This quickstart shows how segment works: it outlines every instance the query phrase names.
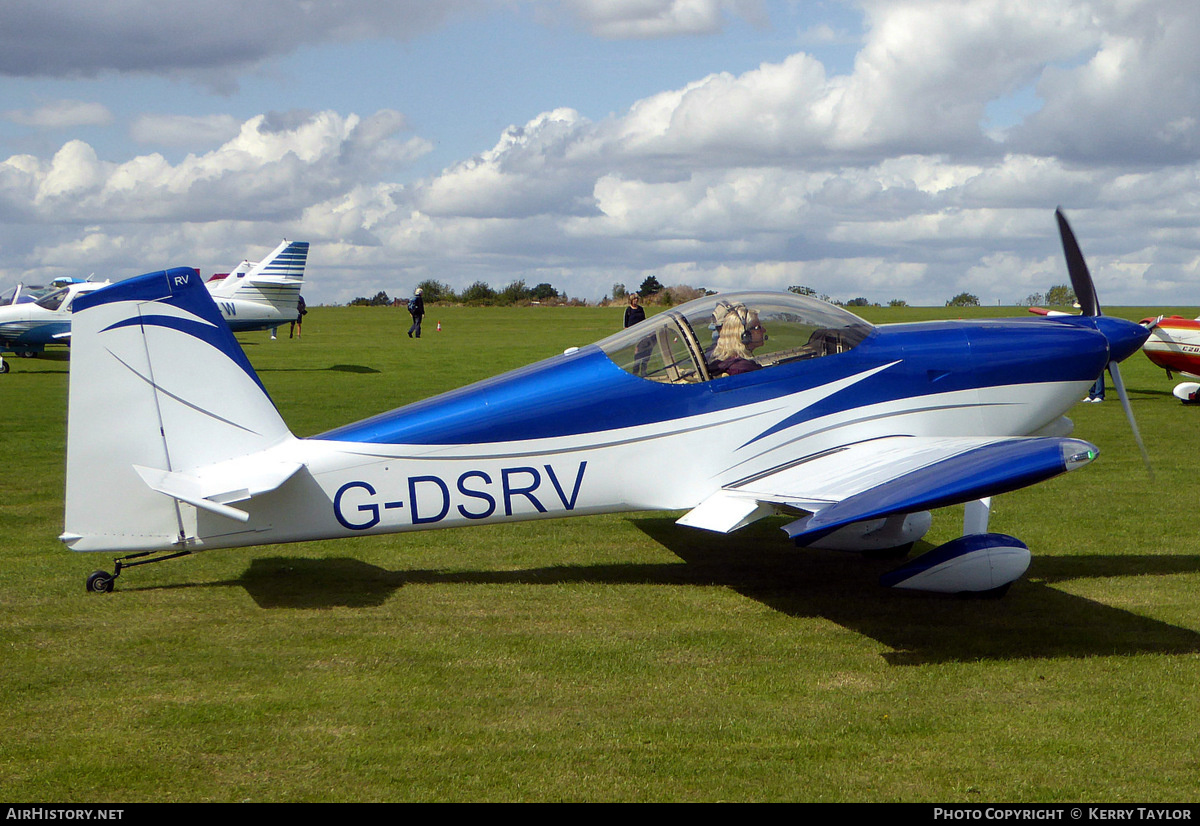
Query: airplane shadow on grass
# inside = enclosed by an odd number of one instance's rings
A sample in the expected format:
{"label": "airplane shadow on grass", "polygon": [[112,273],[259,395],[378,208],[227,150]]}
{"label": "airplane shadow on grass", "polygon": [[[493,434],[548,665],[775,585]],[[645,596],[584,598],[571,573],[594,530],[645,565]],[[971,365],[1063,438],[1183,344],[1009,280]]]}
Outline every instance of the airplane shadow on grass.
{"label": "airplane shadow on grass", "polygon": [[310,367],[289,367],[285,368],[271,367],[256,367],[256,372],[261,373],[286,372],[341,372],[365,374],[377,374],[382,372],[378,369],[363,365],[347,364],[336,364],[325,367],[314,366]]}
{"label": "airplane shadow on grass", "polygon": [[1200,572],[1200,557],[1035,557],[1028,575],[1017,582],[1003,599],[977,599],[884,589],[877,577],[898,563],[868,560],[857,554],[792,548],[777,536],[778,526],[768,521],[727,536],[678,527],[670,517],[632,518],[631,522],[648,537],[677,556],[682,563],[567,565],[512,571],[390,571],[350,558],[315,559],[282,557],[255,559],[241,578],[229,584],[241,585],[264,608],[368,607],[382,604],[396,589],[415,584],[513,584],[550,585],[581,582],[605,584],[651,584],[729,588],[786,615],[801,618],[824,618],[887,645],[886,661],[896,665],[1000,659],[1078,657],[1155,653],[1184,654],[1200,652],[1200,633],[1063,592],[1050,584],[1073,579]]}

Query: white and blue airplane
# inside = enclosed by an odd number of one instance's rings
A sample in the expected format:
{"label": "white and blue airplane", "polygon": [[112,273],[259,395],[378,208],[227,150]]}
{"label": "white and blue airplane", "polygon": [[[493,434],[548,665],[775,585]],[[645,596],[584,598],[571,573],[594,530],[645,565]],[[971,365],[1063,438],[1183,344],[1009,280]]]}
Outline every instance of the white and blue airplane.
{"label": "white and blue airplane", "polygon": [[290,242],[285,240],[258,264],[244,261],[227,275],[210,279],[207,286],[225,320],[234,332],[272,329],[296,320],[309,246],[309,242]]}
{"label": "white and blue airplane", "polygon": [[[0,304],[0,354],[7,351],[23,357],[33,357],[43,353],[47,344],[68,344],[71,336],[71,310],[76,297],[106,286],[109,282],[71,280],[57,289],[38,288],[27,291],[20,284],[12,291],[10,300],[6,305]],[[0,357],[0,373],[7,373],[11,369]],[[32,298],[28,302],[22,298]]]}
{"label": "white and blue airplane", "polygon": [[987,531],[991,497],[1079,468],[1098,456],[1095,445],[1068,437],[1072,424],[1063,416],[1107,366],[1124,398],[1117,363],[1139,349],[1148,331],[1132,322],[1101,315],[1082,256],[1061,213],[1058,218],[1077,295],[1092,296],[1080,317],[935,322],[874,326],[843,309],[792,293],[745,292],[710,296],[666,311],[590,346],[310,438],[292,435],[194,271],[180,268],[140,276],[79,298],[75,307],[75,352],[71,363],[64,543],[74,551],[122,553],[113,574],[98,570],[87,579],[89,591],[111,591],[122,569],[204,550],[621,511],[686,510],[678,524],[729,533],[770,514],[792,514],[784,530],[798,545],[903,555],[931,527],[930,509],[966,503],[963,535],[886,574],[882,584],[938,592],[1000,594],[1027,569],[1031,553],[1019,539]]}
{"label": "white and blue airplane", "polygon": [[[257,264],[245,260],[228,275],[208,280],[207,286],[225,320],[235,332],[272,329],[296,320],[309,243],[284,241],[271,254]],[[34,357],[43,353],[47,344],[69,344],[72,336],[72,309],[75,298],[109,283],[60,278],[51,284],[59,289],[39,291],[34,297],[20,285],[13,289],[8,303],[0,301],[0,353],[9,351],[23,357]],[[9,373],[9,367],[0,357],[0,373]]]}

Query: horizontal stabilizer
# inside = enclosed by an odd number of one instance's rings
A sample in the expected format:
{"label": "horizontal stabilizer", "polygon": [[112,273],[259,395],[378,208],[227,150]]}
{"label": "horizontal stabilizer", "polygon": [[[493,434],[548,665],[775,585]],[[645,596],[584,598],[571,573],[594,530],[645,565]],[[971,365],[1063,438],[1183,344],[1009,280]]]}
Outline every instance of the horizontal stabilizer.
{"label": "horizontal stabilizer", "polygon": [[239,502],[276,489],[298,472],[303,465],[296,462],[264,462],[260,456],[248,456],[187,473],[174,472],[134,465],[134,469],[147,485],[154,490],[202,509],[242,522],[249,520],[246,512],[229,506],[229,502]]}

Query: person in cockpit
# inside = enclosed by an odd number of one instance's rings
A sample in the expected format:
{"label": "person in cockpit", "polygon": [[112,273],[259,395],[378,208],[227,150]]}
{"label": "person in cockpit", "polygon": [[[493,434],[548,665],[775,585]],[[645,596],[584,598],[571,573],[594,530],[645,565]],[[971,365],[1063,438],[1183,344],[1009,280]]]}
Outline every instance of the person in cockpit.
{"label": "person in cockpit", "polygon": [[743,304],[737,304],[728,308],[720,327],[720,333],[716,346],[709,357],[708,368],[710,375],[736,375],[761,369],[761,365],[753,359],[753,353],[768,337],[756,311],[748,309]]}

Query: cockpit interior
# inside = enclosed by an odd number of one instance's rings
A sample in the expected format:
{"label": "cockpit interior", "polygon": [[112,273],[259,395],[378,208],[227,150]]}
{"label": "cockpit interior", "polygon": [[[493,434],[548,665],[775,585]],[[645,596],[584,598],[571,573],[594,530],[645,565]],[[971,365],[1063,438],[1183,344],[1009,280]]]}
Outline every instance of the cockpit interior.
{"label": "cockpit interior", "polygon": [[872,331],[874,326],[848,311],[805,296],[788,293],[744,292],[707,296],[654,315],[597,343],[600,348],[621,368],[646,380],[672,384],[689,384],[721,379],[727,376],[792,362],[841,354],[860,344]]}

